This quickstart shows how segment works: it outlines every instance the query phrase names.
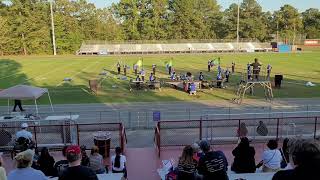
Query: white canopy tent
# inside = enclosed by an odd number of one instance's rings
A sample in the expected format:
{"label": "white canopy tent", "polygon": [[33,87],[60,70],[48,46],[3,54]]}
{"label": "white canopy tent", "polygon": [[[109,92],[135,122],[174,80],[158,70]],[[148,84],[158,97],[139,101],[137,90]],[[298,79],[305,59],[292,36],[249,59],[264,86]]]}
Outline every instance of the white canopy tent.
{"label": "white canopy tent", "polygon": [[0,92],[0,99],[7,99],[8,101],[8,112],[10,112],[9,107],[9,101],[12,100],[34,100],[36,108],[36,112],[38,115],[38,110],[37,99],[39,98],[46,93],[48,94],[49,101],[51,106],[51,110],[54,111],[51,100],[49,92],[47,88],[42,88],[24,85],[17,85],[1,91]]}

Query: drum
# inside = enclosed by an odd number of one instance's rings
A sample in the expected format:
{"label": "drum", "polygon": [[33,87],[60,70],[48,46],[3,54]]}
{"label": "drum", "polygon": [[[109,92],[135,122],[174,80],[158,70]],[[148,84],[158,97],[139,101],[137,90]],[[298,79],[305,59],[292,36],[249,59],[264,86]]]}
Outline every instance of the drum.
{"label": "drum", "polygon": [[110,156],[110,152],[111,136],[111,132],[104,131],[100,131],[93,134],[94,138],[94,143],[99,149],[99,154],[100,154],[105,158]]}

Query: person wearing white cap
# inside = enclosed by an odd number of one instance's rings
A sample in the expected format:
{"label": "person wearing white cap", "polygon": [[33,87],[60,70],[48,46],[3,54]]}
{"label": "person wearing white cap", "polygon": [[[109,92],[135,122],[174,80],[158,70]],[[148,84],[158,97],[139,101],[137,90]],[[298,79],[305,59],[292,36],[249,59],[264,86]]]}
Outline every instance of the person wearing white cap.
{"label": "person wearing white cap", "polygon": [[26,123],[22,123],[21,128],[21,130],[16,133],[16,139],[20,139],[18,138],[22,137],[26,139],[29,139],[31,143],[33,137],[32,133],[28,131],[27,132],[28,124]]}

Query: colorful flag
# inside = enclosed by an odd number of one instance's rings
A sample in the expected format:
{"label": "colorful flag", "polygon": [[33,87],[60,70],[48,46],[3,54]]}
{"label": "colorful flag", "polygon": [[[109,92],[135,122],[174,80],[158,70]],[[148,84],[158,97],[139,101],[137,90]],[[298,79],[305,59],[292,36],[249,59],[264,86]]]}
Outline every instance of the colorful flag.
{"label": "colorful flag", "polygon": [[138,60],[136,63],[137,66],[140,67],[141,67],[143,63],[142,60]]}
{"label": "colorful flag", "polygon": [[220,58],[216,59],[214,59],[213,62],[214,65],[220,65]]}

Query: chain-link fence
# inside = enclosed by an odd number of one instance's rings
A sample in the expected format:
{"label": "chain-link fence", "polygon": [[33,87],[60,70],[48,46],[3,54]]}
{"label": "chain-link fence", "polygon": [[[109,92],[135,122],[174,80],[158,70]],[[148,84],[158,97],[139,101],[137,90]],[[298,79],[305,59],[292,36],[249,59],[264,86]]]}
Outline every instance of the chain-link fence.
{"label": "chain-link fence", "polygon": [[[161,147],[190,145],[200,140],[205,139],[211,142],[211,144],[235,144],[238,140],[240,136],[245,136],[249,138],[252,143],[258,143],[265,142],[270,139],[280,139],[297,137],[310,138],[319,138],[320,132],[320,124],[318,121],[318,117],[286,117],[284,118],[262,118],[242,119],[196,120],[174,121],[162,121],[157,123],[155,134],[156,146],[160,153]],[[240,129],[246,129],[243,131]],[[156,140],[160,139],[160,141]]]}
{"label": "chain-link fence", "polygon": [[[201,119],[205,120],[236,119],[273,118],[300,117],[309,117],[320,116],[320,106],[258,106],[224,107],[210,107],[200,104],[192,107],[178,107],[174,108],[170,107],[166,108],[142,108],[122,110],[91,111],[79,111],[63,112],[59,111],[55,112],[47,112],[39,113],[37,122],[41,124],[46,122],[44,120],[49,116],[61,116],[70,117],[66,119],[73,119],[72,116],[77,115],[80,117],[74,122],[79,123],[85,123],[89,122],[94,123],[121,123],[128,129],[152,129],[156,124],[154,116],[155,111],[160,113],[160,120],[172,121],[187,120],[197,120]],[[3,117],[13,117],[10,121],[15,121],[14,117],[10,114],[3,112]],[[22,116],[31,114],[28,112],[22,114]],[[24,117],[24,121],[28,121],[28,119]]]}
{"label": "chain-link fence", "polygon": [[[124,126],[120,123],[106,123],[84,124],[76,124],[71,121],[56,121],[46,125],[42,124],[40,125],[34,122],[29,122],[28,131],[32,133],[34,142],[37,147],[62,148],[63,146],[73,144],[84,145],[88,148],[91,148],[94,144],[94,133],[101,132],[110,132],[111,137],[111,141],[110,146],[112,148],[119,146],[123,149],[125,148],[126,140],[126,135]],[[15,122],[11,123],[1,123],[0,132],[1,137],[0,144],[0,149],[12,149],[15,143],[16,139],[15,135],[21,128],[17,125],[23,122]]]}

